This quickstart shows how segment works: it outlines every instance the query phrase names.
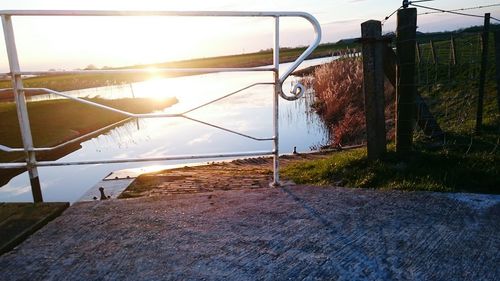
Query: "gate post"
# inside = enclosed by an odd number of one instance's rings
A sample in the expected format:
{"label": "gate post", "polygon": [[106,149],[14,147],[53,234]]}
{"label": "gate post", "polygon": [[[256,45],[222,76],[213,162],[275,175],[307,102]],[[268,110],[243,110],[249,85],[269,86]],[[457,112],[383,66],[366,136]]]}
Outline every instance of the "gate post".
{"label": "gate post", "polygon": [[385,117],[384,112],[385,106],[384,87],[383,46],[381,32],[381,21],[370,20],[361,24],[363,65],[363,87],[365,107],[366,128],[367,136],[367,152],[369,160],[376,160],[386,153],[386,138]]}
{"label": "gate post", "polygon": [[411,151],[413,140],[413,133],[415,124],[416,102],[415,66],[416,52],[415,48],[416,44],[416,36],[417,10],[414,8],[407,8],[398,11],[397,18],[396,45],[396,50],[399,61],[397,72],[396,103],[396,152],[399,154],[406,154]]}
{"label": "gate post", "polygon": [[273,187],[277,187],[280,185],[279,178],[279,96],[279,92],[281,89],[279,74],[279,63],[280,61],[279,56],[280,52],[279,33],[279,17],[276,16],[275,19],[274,31],[273,54],[273,65],[274,69],[273,73],[274,77],[274,84],[273,107],[273,127],[274,131],[273,142],[273,181],[270,185]]}
{"label": "gate post", "polygon": [[25,154],[28,172],[30,180],[31,188],[34,202],[43,202],[43,199],[38,174],[38,170],[36,166],[36,160],[30,126],[26,100],[21,76],[19,75],[20,69],[11,17],[7,15],[2,15],[2,21],[6,46],[11,74],[12,83],[17,112]]}

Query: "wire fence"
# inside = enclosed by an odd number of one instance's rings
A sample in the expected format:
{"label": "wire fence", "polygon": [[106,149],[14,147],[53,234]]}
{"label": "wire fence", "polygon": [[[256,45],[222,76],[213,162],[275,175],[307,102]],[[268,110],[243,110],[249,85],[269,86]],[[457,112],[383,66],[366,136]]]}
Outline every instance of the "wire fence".
{"label": "wire fence", "polygon": [[[493,36],[490,36],[484,100],[484,118],[485,130],[481,137],[477,137],[476,126],[480,73],[481,68],[482,40],[481,33],[462,32],[445,35],[438,34],[417,40],[416,53],[416,77],[418,93],[422,98],[432,115],[424,118],[435,118],[439,127],[434,129],[439,131],[443,146],[463,149],[466,154],[473,151],[489,151],[493,153],[499,153],[500,129],[498,122],[500,115],[497,106],[497,87],[495,79],[496,68],[495,61],[495,52]],[[429,136],[420,131],[416,134],[417,140],[422,140]],[[418,111],[418,118],[423,118],[421,107]]]}

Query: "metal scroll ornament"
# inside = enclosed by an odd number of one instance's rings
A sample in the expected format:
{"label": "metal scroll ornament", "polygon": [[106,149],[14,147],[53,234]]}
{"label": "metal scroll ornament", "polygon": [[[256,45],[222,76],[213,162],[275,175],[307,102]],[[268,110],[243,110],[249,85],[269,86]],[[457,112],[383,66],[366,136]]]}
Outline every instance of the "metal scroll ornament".
{"label": "metal scroll ornament", "polygon": [[302,97],[305,91],[305,87],[300,83],[296,82],[298,83],[293,84],[291,89],[290,92],[291,95],[285,95],[283,91],[281,89],[279,93],[282,98],[289,101],[294,101]]}

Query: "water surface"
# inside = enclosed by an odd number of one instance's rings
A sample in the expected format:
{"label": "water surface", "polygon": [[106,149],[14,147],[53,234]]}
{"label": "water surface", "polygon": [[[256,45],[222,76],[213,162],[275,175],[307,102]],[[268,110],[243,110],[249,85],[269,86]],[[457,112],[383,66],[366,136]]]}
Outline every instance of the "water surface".
{"label": "water surface", "polygon": [[[272,150],[272,141],[259,142],[213,128],[181,118],[158,118],[134,120],[80,144],[81,148],[56,161],[74,161],[147,157],[156,157],[176,155],[222,153]],[[215,73],[202,75],[157,79],[125,85],[96,88],[67,92],[73,95],[83,97],[99,96],[105,98],[142,97],[152,97],[157,99],[176,97],[179,103],[163,111],[169,113],[180,113],[257,82],[273,82],[273,77],[271,72],[244,73]],[[235,95],[189,113],[189,117],[201,120],[255,137],[262,138],[272,137],[272,108],[273,90],[272,85],[260,85],[243,91]],[[180,160],[156,162],[53,167],[40,167],[39,171],[44,201],[76,201],[92,186],[113,171],[138,167],[186,163],[194,160]],[[280,153],[290,153],[296,146],[298,151],[308,151],[311,147],[323,144],[327,141],[327,131],[318,117],[310,112],[304,98],[293,102],[280,99],[279,103],[280,109]],[[14,177],[8,184],[0,188],[0,201],[12,202],[33,201],[27,172]],[[323,58],[305,61],[300,67],[305,67],[326,62],[333,58]],[[285,92],[289,91],[291,83],[296,78],[291,77],[284,84]],[[57,98],[52,96],[39,96],[34,99]],[[282,64],[281,68],[287,67],[291,64]]]}

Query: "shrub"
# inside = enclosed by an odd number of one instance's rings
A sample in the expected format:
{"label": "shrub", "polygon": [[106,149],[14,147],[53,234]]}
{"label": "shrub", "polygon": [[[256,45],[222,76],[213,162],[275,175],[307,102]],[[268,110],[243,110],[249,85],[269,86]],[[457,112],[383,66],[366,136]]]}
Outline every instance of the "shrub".
{"label": "shrub", "polygon": [[[327,125],[329,129],[331,142],[332,146],[338,146],[364,143],[366,140],[366,128],[364,111],[363,78],[362,61],[359,59],[342,59],[317,67],[314,72],[312,77],[305,79],[304,83],[313,88],[315,93],[315,98],[313,104],[313,108],[321,117]],[[390,84],[386,82],[386,108],[385,112],[387,121],[386,124],[389,135],[393,135],[393,119],[394,111],[393,106],[394,94],[394,90]]]}

